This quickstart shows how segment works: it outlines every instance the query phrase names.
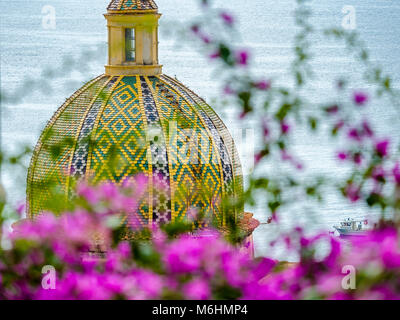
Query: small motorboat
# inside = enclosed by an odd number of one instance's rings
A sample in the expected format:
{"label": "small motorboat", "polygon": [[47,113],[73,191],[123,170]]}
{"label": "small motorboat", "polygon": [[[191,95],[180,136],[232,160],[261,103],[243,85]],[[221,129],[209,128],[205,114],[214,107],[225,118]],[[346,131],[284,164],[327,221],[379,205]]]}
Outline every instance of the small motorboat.
{"label": "small motorboat", "polygon": [[368,220],[356,220],[348,218],[348,219],[340,223],[340,226],[334,226],[334,227],[338,232],[341,236],[361,236],[365,235],[366,232],[370,230],[367,226],[368,224]]}

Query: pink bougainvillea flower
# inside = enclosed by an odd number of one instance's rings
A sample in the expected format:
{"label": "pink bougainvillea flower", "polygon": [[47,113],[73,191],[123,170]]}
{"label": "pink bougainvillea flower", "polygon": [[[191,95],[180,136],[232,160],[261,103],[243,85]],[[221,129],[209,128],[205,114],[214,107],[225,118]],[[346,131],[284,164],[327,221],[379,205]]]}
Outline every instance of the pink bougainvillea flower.
{"label": "pink bougainvillea flower", "polygon": [[397,162],[394,167],[392,171],[393,176],[397,185],[400,185],[400,163],[398,162]]}
{"label": "pink bougainvillea flower", "polygon": [[358,129],[356,128],[350,128],[347,134],[348,138],[355,141],[360,142],[362,141],[362,135]]}
{"label": "pink bougainvillea flower", "polygon": [[387,156],[389,152],[389,147],[390,143],[388,139],[384,139],[384,140],[377,141],[375,145],[375,150],[378,155],[383,158]]}
{"label": "pink bougainvillea flower", "polygon": [[329,237],[330,244],[331,248],[331,250],[329,254],[323,261],[325,265],[329,268],[333,268],[335,264],[341,253],[341,244],[337,239],[333,237]]}
{"label": "pink bougainvillea flower", "polygon": [[262,152],[258,152],[260,153],[257,153],[254,157],[255,164],[257,164],[262,160],[264,156],[263,156]]}
{"label": "pink bougainvillea flower", "polygon": [[200,30],[200,27],[197,25],[192,25],[191,30],[193,33],[198,34]]}
{"label": "pink bougainvillea flower", "polygon": [[280,122],[281,132],[284,135],[288,134],[291,128],[289,124],[283,120],[283,121]]}
{"label": "pink bougainvillea flower", "polygon": [[360,105],[364,105],[368,102],[368,98],[369,99],[367,94],[361,91],[355,91],[353,95],[353,99],[355,103],[356,104],[362,106]]}
{"label": "pink bougainvillea flower", "polygon": [[272,211],[271,219],[273,222],[278,223],[279,221],[278,214],[276,210],[273,212]]}
{"label": "pink bougainvillea flower", "polygon": [[26,206],[26,204],[25,203],[21,203],[21,205],[20,203],[16,209],[16,211],[21,218],[25,212]]}
{"label": "pink bougainvillea flower", "polygon": [[270,131],[269,124],[267,119],[263,119],[262,124],[262,126],[263,138],[266,139],[270,136]]}
{"label": "pink bougainvillea flower", "polygon": [[339,106],[337,105],[333,105],[331,106],[326,108],[325,111],[329,114],[337,114],[339,111]]}
{"label": "pink bougainvillea flower", "polygon": [[234,19],[232,15],[226,12],[222,12],[220,15],[220,16],[226,25],[227,24],[228,26],[232,26],[234,23]]}
{"label": "pink bougainvillea flower", "polygon": [[382,260],[386,268],[391,269],[396,269],[400,268],[400,250],[399,243],[397,235],[393,235],[391,236],[386,238],[382,243],[381,249],[382,255]]}
{"label": "pink bougainvillea flower", "polygon": [[[329,296],[332,296],[336,294],[342,290],[342,284],[343,274],[342,274],[338,272],[336,273],[332,272],[328,274],[323,274],[319,277],[318,278],[317,282],[316,287],[315,289],[321,294]],[[342,300],[340,299],[338,298],[338,300]]]}
{"label": "pink bougainvillea flower", "polygon": [[242,66],[247,66],[248,64],[249,57],[249,53],[247,51],[243,50],[238,50],[240,51],[236,52],[236,60],[237,64],[241,65]]}
{"label": "pink bougainvillea flower", "polygon": [[250,274],[245,271],[250,262],[250,257],[246,254],[242,252],[235,252],[231,250],[225,250],[221,255],[222,271],[224,272],[226,279],[231,286],[235,287],[239,287],[248,281]]}
{"label": "pink bougainvillea flower", "polygon": [[362,125],[363,131],[365,136],[369,137],[373,137],[374,135],[374,133],[368,121],[364,120],[366,121],[363,121]]}
{"label": "pink bougainvillea flower", "polygon": [[202,256],[204,248],[202,246],[201,241],[196,240],[191,237],[186,236],[181,238],[177,241],[172,244],[168,249],[165,256],[165,262],[169,270],[174,273],[190,273],[195,271],[201,266]]}
{"label": "pink bougainvillea flower", "polygon": [[242,120],[247,116],[248,112],[244,111],[242,111],[239,115],[239,119]]}
{"label": "pink bougainvillea flower", "polygon": [[361,197],[360,193],[361,191],[359,187],[351,183],[347,185],[347,186],[345,189],[345,194],[348,199],[352,202],[357,202]]}
{"label": "pink bougainvillea flower", "polygon": [[381,166],[377,166],[373,169],[372,173],[372,177],[375,181],[380,182],[384,182],[386,177],[386,173],[383,167]]}
{"label": "pink bougainvillea flower", "polygon": [[271,82],[266,80],[262,80],[257,82],[253,85],[258,89],[264,91],[269,90],[271,87]]}
{"label": "pink bougainvillea flower", "polygon": [[292,161],[293,159],[293,157],[285,150],[281,150],[281,159],[284,161]]}
{"label": "pink bougainvillea flower", "polygon": [[187,283],[183,286],[183,292],[186,298],[190,300],[206,300],[210,298],[211,294],[211,290],[209,286],[209,283],[204,279],[199,278],[201,279],[195,279]]}
{"label": "pink bougainvillea flower", "polygon": [[348,154],[346,152],[342,151],[341,151],[337,153],[337,157],[339,160],[344,161],[348,159]]}
{"label": "pink bougainvillea flower", "polygon": [[345,122],[343,120],[339,120],[334,126],[333,129],[334,131],[338,131],[342,129],[345,125]]}
{"label": "pink bougainvillea flower", "polygon": [[154,299],[160,296],[163,288],[163,282],[162,277],[152,272],[140,270],[141,271],[135,271],[133,274],[136,281],[136,285],[140,288],[140,290],[144,292],[147,299]]}
{"label": "pink bougainvillea flower", "polygon": [[206,44],[210,44],[211,42],[211,38],[208,36],[203,34],[203,35],[200,36],[201,40]]}
{"label": "pink bougainvillea flower", "polygon": [[141,199],[143,196],[148,190],[148,185],[149,179],[146,174],[139,174],[134,177],[132,177],[128,178],[123,181],[122,186],[125,190],[126,191],[130,191],[130,192],[135,198],[136,199]]}
{"label": "pink bougainvillea flower", "polygon": [[356,152],[355,154],[354,152],[353,158],[353,162],[357,165],[361,165],[362,163],[363,157],[361,153],[360,152]]}
{"label": "pink bougainvillea flower", "polygon": [[295,165],[296,169],[300,171],[304,169],[304,164],[300,163],[301,162],[296,162]]}
{"label": "pink bougainvillea flower", "polygon": [[100,200],[100,196],[98,192],[93,188],[87,185],[87,184],[82,183],[78,185],[77,190],[77,194],[85,199],[89,204],[94,205],[98,204],[98,203]]}
{"label": "pink bougainvillea flower", "polygon": [[220,56],[220,51],[216,51],[212,53],[209,55],[209,58],[212,60],[219,58],[221,55]]}
{"label": "pink bougainvillea flower", "polygon": [[272,259],[266,258],[262,258],[262,259],[258,265],[253,269],[252,274],[254,278],[255,281],[258,281],[267,276],[277,264],[279,262],[277,261]]}
{"label": "pink bougainvillea flower", "polygon": [[115,184],[108,182],[109,183],[105,183],[100,186],[100,190],[101,194],[105,199],[110,200],[114,199],[115,198],[119,195],[119,192],[117,187]]}
{"label": "pink bougainvillea flower", "polygon": [[235,94],[235,90],[233,89],[232,88],[228,83],[224,88],[223,92],[225,92],[223,93],[227,95],[231,95]]}

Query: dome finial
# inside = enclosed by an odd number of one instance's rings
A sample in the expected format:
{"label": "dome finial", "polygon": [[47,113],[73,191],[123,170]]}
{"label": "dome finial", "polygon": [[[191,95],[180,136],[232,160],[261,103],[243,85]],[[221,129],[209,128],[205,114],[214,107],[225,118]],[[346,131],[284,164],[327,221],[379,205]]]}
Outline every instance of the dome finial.
{"label": "dome finial", "polygon": [[111,13],[130,13],[139,11],[140,12],[157,12],[158,8],[154,0],[112,0],[107,8],[108,12]]}

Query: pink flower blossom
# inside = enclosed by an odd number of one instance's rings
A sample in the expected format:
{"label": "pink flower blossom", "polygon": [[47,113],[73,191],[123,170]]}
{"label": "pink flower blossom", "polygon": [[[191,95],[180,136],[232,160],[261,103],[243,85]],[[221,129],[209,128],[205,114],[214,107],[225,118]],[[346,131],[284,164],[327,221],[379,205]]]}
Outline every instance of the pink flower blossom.
{"label": "pink flower blossom", "polygon": [[288,134],[291,128],[290,125],[286,122],[285,121],[281,121],[280,124],[281,129],[281,133],[284,135]]}
{"label": "pink flower blossom", "polygon": [[248,64],[249,57],[249,53],[248,52],[244,50],[239,50],[241,51],[236,52],[236,61],[239,65],[243,66],[247,66]]}
{"label": "pink flower blossom", "polygon": [[376,152],[379,156],[383,158],[387,156],[389,151],[389,147],[390,143],[389,140],[385,139],[386,140],[381,140],[377,142],[376,141],[375,148]]}
{"label": "pink flower blossom", "polygon": [[365,136],[369,137],[373,137],[374,135],[374,133],[369,123],[367,122],[369,121],[363,121],[362,125],[363,131]]}
{"label": "pink flower blossom", "polygon": [[165,262],[169,270],[174,273],[191,273],[200,268],[202,260],[203,249],[200,241],[189,237],[184,237],[179,240],[171,245],[166,253],[165,258]]}
{"label": "pink flower blossom", "polygon": [[323,261],[325,265],[329,268],[333,268],[337,260],[341,253],[341,243],[336,239],[332,237],[329,238],[331,250],[328,256]]}
{"label": "pink flower blossom", "polygon": [[197,25],[193,25],[191,28],[192,32],[196,34],[198,34],[200,30],[200,27]]}
{"label": "pink flower blossom", "polygon": [[19,204],[16,210],[19,216],[22,217],[25,212],[26,206],[26,204],[24,203],[20,203],[22,204]]}
{"label": "pink flower blossom", "polygon": [[348,154],[345,152],[342,151],[337,153],[337,158],[342,161],[344,161],[348,159]]}
{"label": "pink flower blossom", "polygon": [[254,86],[258,89],[264,91],[269,90],[271,87],[271,82],[266,80],[262,80],[260,81],[255,83]]}
{"label": "pink flower blossom", "polygon": [[359,91],[355,91],[353,95],[353,99],[355,103],[356,104],[362,106],[360,105],[365,105],[368,101],[368,95],[366,93]]}
{"label": "pink flower blossom", "polygon": [[383,167],[382,166],[378,166],[374,168],[372,173],[372,177],[375,181],[380,182],[384,182],[386,177],[386,173]]}
{"label": "pink flower blossom", "polygon": [[326,108],[325,111],[329,114],[337,114],[339,111],[339,106],[337,105],[333,105],[331,106]]}
{"label": "pink flower blossom", "polygon": [[338,121],[334,126],[333,129],[334,131],[338,131],[342,129],[345,125],[345,122],[342,120]]}
{"label": "pink flower blossom", "polygon": [[395,183],[398,185],[400,185],[400,163],[398,162],[397,161],[392,171],[393,176],[395,180]]}
{"label": "pink flower blossom", "polygon": [[355,154],[354,152],[353,158],[353,162],[357,165],[361,165],[362,163],[363,157],[361,153],[360,152],[356,152]]}
{"label": "pink flower blossom", "polygon": [[353,184],[348,184],[346,188],[345,189],[345,194],[348,199],[352,202],[356,202],[361,199],[360,191],[361,191],[359,187]]}
{"label": "pink flower blossom", "polygon": [[105,199],[110,200],[114,199],[114,198],[118,197],[119,194],[118,189],[115,184],[109,182],[101,185],[100,188],[101,194]]}
{"label": "pink flower blossom", "polygon": [[202,41],[206,44],[210,44],[211,42],[211,38],[209,36],[205,35],[201,35],[200,37]]}
{"label": "pink flower blossom", "polygon": [[239,115],[239,119],[242,120],[247,116],[248,112],[244,111],[242,111]]}
{"label": "pink flower blossom", "polygon": [[362,135],[358,129],[356,128],[351,128],[350,130],[349,128],[348,135],[349,139],[354,140],[358,142],[361,142],[362,140]]}
{"label": "pink flower blossom", "polygon": [[261,262],[253,269],[252,274],[253,277],[255,281],[258,281],[267,276],[273,269],[277,264],[278,262],[275,260],[267,258],[262,258]]}
{"label": "pink flower blossom", "polygon": [[100,199],[100,195],[91,187],[83,183],[78,185],[77,193],[80,197],[81,196],[87,200],[89,204],[94,205],[98,203]]}
{"label": "pink flower blossom", "polygon": [[262,152],[257,153],[254,157],[254,159],[256,166],[259,162],[260,163],[264,156],[263,156]]}
{"label": "pink flower blossom", "polygon": [[235,94],[235,90],[232,89],[230,85],[226,85],[224,88],[223,92],[225,93],[223,94],[230,95]]}
{"label": "pink flower blossom", "polygon": [[214,60],[220,57],[221,56],[219,51],[214,51],[216,52],[211,53],[209,56],[211,60]]}
{"label": "pink flower blossom", "polygon": [[269,137],[270,133],[270,129],[268,124],[268,120],[266,119],[265,118],[262,122],[262,128],[263,138],[266,139]]}
{"label": "pink flower blossom", "polygon": [[304,164],[303,164],[299,162],[295,162],[295,165],[296,169],[300,171],[304,169]]}
{"label": "pink flower blossom", "polygon": [[232,15],[226,12],[222,12],[220,15],[220,16],[226,25],[227,24],[228,26],[232,26],[234,23],[234,19]]}
{"label": "pink flower blossom", "polygon": [[284,161],[292,161],[293,159],[293,157],[285,150],[281,150],[281,159]]}
{"label": "pink flower blossom", "polygon": [[211,291],[208,282],[204,279],[195,279],[185,284],[183,288],[183,292],[186,298],[190,300],[205,300],[209,299],[211,295]]}
{"label": "pink flower blossom", "polygon": [[137,286],[145,295],[146,299],[153,299],[157,298],[161,295],[163,287],[163,282],[162,278],[158,275],[152,272],[146,271],[140,270],[142,271],[136,271],[132,274],[134,277]]}

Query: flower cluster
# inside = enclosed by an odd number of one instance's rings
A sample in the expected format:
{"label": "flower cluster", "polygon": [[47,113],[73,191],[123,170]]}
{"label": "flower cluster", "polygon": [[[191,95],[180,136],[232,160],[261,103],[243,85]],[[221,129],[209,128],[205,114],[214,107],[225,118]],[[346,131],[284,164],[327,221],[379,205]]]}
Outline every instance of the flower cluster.
{"label": "flower cluster", "polygon": [[[145,181],[139,179],[140,183],[132,183],[120,188],[107,184],[96,187],[81,184],[78,188],[81,204],[75,211],[63,213],[59,218],[50,213],[44,214],[35,220],[22,222],[10,236],[11,249],[0,249],[0,299],[327,299],[400,299],[400,237],[398,229],[393,225],[379,226],[364,237],[357,238],[344,244],[338,239],[326,234],[321,234],[310,238],[305,236],[302,229],[298,228],[283,240],[288,250],[298,252],[300,263],[286,265],[269,258],[254,259],[244,250],[227,242],[218,231],[210,229],[173,237],[156,225],[146,230],[150,235],[148,240],[132,239],[128,241],[113,241],[121,223],[118,211],[129,209],[140,200],[128,193],[145,187]],[[356,272],[354,280],[355,288],[349,288],[343,285],[343,266],[352,266]],[[329,244],[330,251],[323,257],[317,257],[317,247],[322,242]],[[55,269],[54,280],[48,279],[42,272],[44,266],[51,266]],[[43,285],[43,281],[54,281],[54,288]]]}
{"label": "flower cluster", "polygon": [[[366,236],[352,238],[345,242],[327,235],[320,235],[309,238],[305,237],[299,228],[295,234],[296,241],[285,240],[289,247],[299,253],[301,258],[299,263],[289,267],[284,271],[272,274],[264,280],[262,289],[266,294],[261,298],[280,299],[333,299],[337,300],[372,299],[400,299],[400,235],[398,229],[392,226],[386,226],[369,232]],[[320,242],[328,243],[330,248],[324,257],[317,258],[316,249]]]}
{"label": "flower cluster", "polygon": [[[95,187],[82,184],[77,187],[77,208],[72,212],[65,212],[59,218],[50,213],[44,213],[34,221],[27,220],[18,224],[10,237],[12,248],[7,250],[0,250],[0,298],[5,299],[166,299],[170,298],[185,299],[208,299],[215,298],[226,299],[251,298],[251,288],[257,287],[259,279],[267,274],[276,262],[269,259],[253,260],[248,253],[228,243],[218,231],[208,230],[172,237],[157,226],[138,229],[132,222],[125,223],[121,218],[120,212],[133,212],[140,200],[140,190],[146,189],[146,180],[139,176],[135,181],[131,181],[120,188],[108,183]],[[45,275],[41,274],[43,266],[53,266],[56,272],[55,289],[51,290],[41,284]],[[121,224],[125,229],[133,226],[132,232],[138,236],[127,241],[120,239]],[[140,240],[139,233],[145,232],[149,235],[146,240]]]}

